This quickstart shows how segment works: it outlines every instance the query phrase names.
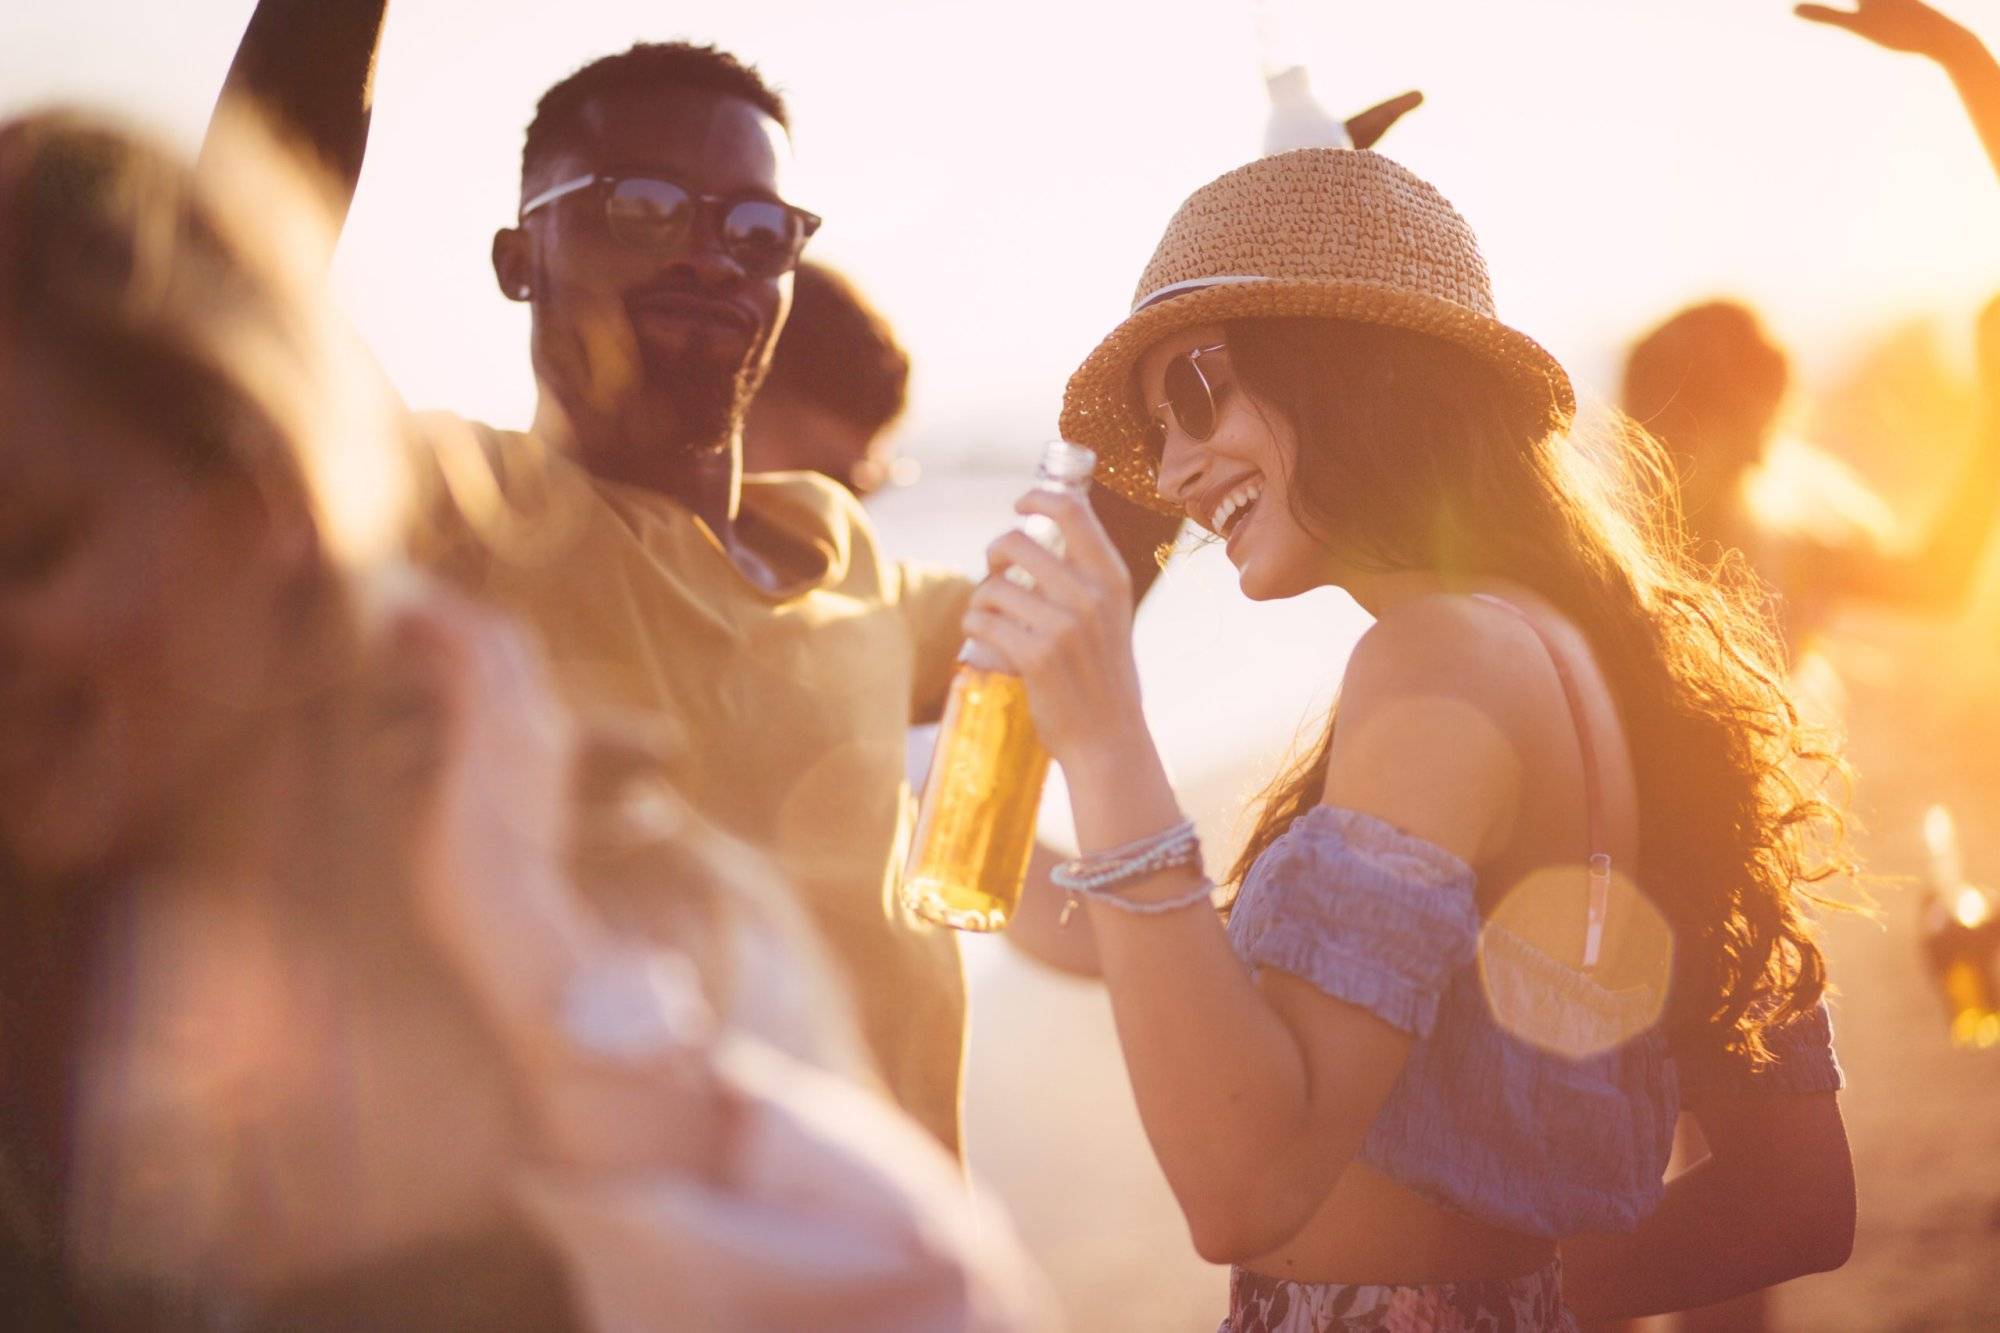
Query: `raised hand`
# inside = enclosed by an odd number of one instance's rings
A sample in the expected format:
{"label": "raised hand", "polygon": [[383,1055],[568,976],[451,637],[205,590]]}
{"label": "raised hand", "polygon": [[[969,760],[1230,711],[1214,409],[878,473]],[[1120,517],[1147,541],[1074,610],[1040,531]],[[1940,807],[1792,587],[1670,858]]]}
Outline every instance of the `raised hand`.
{"label": "raised hand", "polygon": [[1974,33],[1919,0],[1857,0],[1852,12],[1815,4],[1798,5],[1795,10],[1798,16],[1813,22],[1846,29],[1888,50],[1921,54],[1935,60],[1951,79],[1994,169],[2000,173],[2000,66]]}
{"label": "raised hand", "polygon": [[1855,0],[1856,7],[1849,11],[1818,4],[1802,4],[1795,7],[1795,15],[1809,21],[1846,30],[1888,50],[1944,58],[1971,36],[1965,28],[1950,18],[1918,0]]}

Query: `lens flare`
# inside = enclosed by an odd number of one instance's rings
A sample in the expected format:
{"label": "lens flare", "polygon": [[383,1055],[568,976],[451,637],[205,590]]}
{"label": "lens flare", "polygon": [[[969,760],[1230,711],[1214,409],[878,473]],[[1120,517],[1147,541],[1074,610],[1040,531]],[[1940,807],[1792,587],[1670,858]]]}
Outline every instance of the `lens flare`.
{"label": "lens flare", "polygon": [[1517,1038],[1575,1061],[1604,1054],[1657,1024],[1664,1011],[1674,958],[1673,931],[1663,915],[1629,879],[1613,871],[1608,928],[1602,965],[1585,973],[1579,967],[1584,945],[1589,868],[1579,864],[1545,867],[1522,877],[1491,913],[1480,937],[1478,963],[1489,1008],[1498,1026]]}

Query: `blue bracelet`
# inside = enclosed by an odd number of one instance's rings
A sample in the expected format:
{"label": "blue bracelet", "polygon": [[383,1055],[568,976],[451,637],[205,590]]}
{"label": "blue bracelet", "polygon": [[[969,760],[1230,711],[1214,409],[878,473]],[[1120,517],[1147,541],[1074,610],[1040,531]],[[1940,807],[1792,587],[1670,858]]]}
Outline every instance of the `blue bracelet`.
{"label": "blue bracelet", "polygon": [[1114,848],[1060,863],[1050,871],[1050,880],[1056,887],[1072,892],[1109,888],[1174,866],[1200,863],[1200,845],[1192,821],[1184,821],[1164,831]]}
{"label": "blue bracelet", "polygon": [[1089,889],[1072,889],[1057,925],[1066,925],[1079,899],[1086,898],[1134,915],[1149,916],[1161,915],[1203,904],[1211,904],[1216,885],[1205,877],[1197,888],[1182,896],[1156,901],[1131,899],[1115,893]]}

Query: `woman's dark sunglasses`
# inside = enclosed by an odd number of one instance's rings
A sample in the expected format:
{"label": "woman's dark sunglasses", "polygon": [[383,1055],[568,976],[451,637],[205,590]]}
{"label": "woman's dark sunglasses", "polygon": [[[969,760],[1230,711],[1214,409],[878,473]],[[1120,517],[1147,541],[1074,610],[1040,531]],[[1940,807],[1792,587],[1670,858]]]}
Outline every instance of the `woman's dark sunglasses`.
{"label": "woman's dark sunglasses", "polygon": [[599,191],[609,234],[622,243],[648,252],[670,252],[686,248],[699,218],[710,226],[725,252],[751,277],[770,278],[794,268],[807,241],[821,225],[820,217],[780,201],[752,195],[726,196],[698,195],[679,184],[663,178],[639,175],[600,174],[576,178],[540,193],[521,207],[520,218],[576,192]]}
{"label": "woman's dark sunglasses", "polygon": [[1172,358],[1165,369],[1163,382],[1166,399],[1155,407],[1150,419],[1149,442],[1156,452],[1164,448],[1167,426],[1160,413],[1170,409],[1184,434],[1196,442],[1207,441],[1215,431],[1218,415],[1218,391],[1200,365],[1200,358],[1226,350],[1224,343],[1193,348]]}

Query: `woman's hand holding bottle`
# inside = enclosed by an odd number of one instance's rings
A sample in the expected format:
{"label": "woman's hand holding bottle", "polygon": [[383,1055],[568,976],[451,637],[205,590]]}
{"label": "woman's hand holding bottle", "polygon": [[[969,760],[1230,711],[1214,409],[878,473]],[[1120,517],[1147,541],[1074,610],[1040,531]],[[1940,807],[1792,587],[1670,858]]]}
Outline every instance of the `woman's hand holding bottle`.
{"label": "woman's hand holding bottle", "polygon": [[[988,547],[991,576],[975,591],[963,625],[967,635],[1001,654],[1027,685],[1036,728],[1044,746],[1074,780],[1080,767],[1115,764],[1152,745],[1146,731],[1131,640],[1134,603],[1130,573],[1085,499],[1035,490],[1016,503],[1019,513],[1044,515],[1061,528],[1066,554],[1058,557],[1018,530],[1003,535]],[[1004,575],[1013,569],[1029,577],[1032,587]]]}

